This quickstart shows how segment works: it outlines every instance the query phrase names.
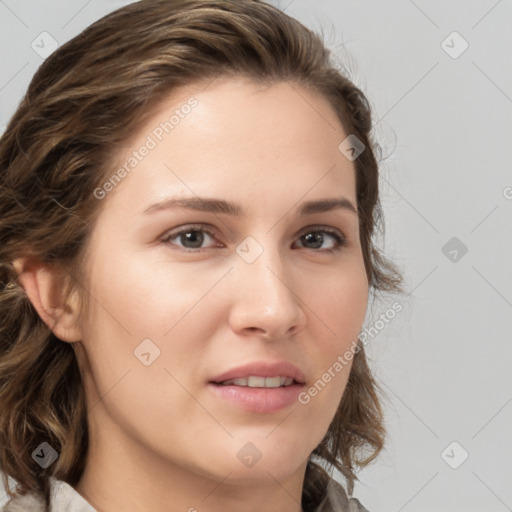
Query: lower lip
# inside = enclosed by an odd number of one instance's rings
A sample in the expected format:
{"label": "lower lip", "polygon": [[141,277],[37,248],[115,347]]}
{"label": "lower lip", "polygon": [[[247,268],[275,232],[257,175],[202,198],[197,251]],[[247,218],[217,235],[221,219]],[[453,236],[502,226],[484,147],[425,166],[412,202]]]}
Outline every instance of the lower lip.
{"label": "lower lip", "polygon": [[289,386],[274,388],[255,388],[231,385],[220,385],[209,382],[208,386],[216,395],[227,402],[235,405],[250,411],[264,413],[273,413],[290,406],[298,401],[298,396],[303,388],[304,384],[293,384]]}

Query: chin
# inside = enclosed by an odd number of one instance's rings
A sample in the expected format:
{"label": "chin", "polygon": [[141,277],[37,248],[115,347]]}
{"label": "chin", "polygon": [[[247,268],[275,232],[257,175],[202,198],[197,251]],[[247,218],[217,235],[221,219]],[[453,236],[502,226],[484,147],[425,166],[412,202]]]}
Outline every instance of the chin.
{"label": "chin", "polygon": [[[266,438],[269,432],[265,430],[265,435],[246,437],[242,440],[238,439],[231,439],[229,445],[218,444],[215,450],[208,450],[209,455],[195,461],[195,472],[207,477],[229,484],[238,485],[254,485],[259,483],[268,485],[269,479],[280,482],[287,479],[298,471],[305,470],[309,453],[307,448],[299,449],[301,439],[294,439],[291,435],[285,445],[282,438],[270,441],[272,436]],[[247,439],[254,439],[248,442]]]}
{"label": "chin", "polygon": [[240,467],[230,473],[228,478],[224,481],[226,484],[241,485],[249,485],[253,486],[259,483],[267,485],[270,482],[283,482],[299,471],[305,470],[307,459],[297,464],[293,464],[292,461],[275,458],[271,460],[267,460],[265,464],[262,459],[251,467]]}
{"label": "chin", "polygon": [[[240,463],[236,465],[231,476],[235,479],[249,479],[253,481],[260,480],[268,483],[268,479],[271,478],[280,481],[284,480],[301,469],[302,466],[305,469],[309,453],[306,449],[301,456],[300,441],[289,438],[285,445],[281,439],[276,442],[269,442],[270,438],[266,440],[263,438],[259,440],[255,440],[254,445],[251,443],[244,444],[241,449],[237,452],[237,458]],[[257,452],[255,446],[259,447]]]}

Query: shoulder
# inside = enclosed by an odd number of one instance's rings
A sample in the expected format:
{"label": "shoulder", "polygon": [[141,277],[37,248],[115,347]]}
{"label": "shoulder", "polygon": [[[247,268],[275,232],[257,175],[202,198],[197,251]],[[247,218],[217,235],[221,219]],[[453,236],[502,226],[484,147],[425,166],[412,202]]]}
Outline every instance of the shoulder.
{"label": "shoulder", "polygon": [[49,511],[47,509],[43,495],[33,491],[24,495],[18,494],[9,500],[0,511],[1,512],[96,512],[96,511],[73,487],[64,481],[50,477],[50,500]]}
{"label": "shoulder", "polygon": [[369,512],[360,502],[357,498],[347,496],[346,492],[342,486],[332,478],[329,479],[326,491],[326,495],[315,511],[316,512]]}
{"label": "shoulder", "polygon": [[24,495],[17,494],[4,505],[0,512],[45,512],[45,501],[42,495],[34,492],[30,492]]}

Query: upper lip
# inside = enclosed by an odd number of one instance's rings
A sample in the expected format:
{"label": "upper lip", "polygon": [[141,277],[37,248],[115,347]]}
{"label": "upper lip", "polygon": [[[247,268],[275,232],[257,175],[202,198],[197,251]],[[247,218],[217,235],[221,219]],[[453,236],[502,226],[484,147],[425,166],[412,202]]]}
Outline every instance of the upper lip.
{"label": "upper lip", "polygon": [[260,361],[249,363],[229,370],[212,378],[209,382],[220,383],[224,381],[240,378],[246,378],[250,376],[272,377],[279,376],[293,378],[296,382],[301,384],[305,383],[305,375],[298,367],[286,361]]}

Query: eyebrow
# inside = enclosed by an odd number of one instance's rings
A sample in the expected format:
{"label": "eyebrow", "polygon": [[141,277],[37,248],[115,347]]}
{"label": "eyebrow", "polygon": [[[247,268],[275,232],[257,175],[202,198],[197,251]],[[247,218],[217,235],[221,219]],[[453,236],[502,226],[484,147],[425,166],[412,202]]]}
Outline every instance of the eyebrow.
{"label": "eyebrow", "polygon": [[[194,197],[171,197],[147,207],[142,213],[148,214],[167,209],[178,208],[184,208],[203,212],[207,212],[217,214],[225,214],[239,217],[244,215],[243,208],[238,204],[225,200],[214,198],[203,198],[196,196]],[[340,198],[329,198],[305,202],[301,205],[297,213],[300,217],[329,211],[337,209],[342,209],[358,214],[357,210],[353,203],[347,198],[342,197]]]}

